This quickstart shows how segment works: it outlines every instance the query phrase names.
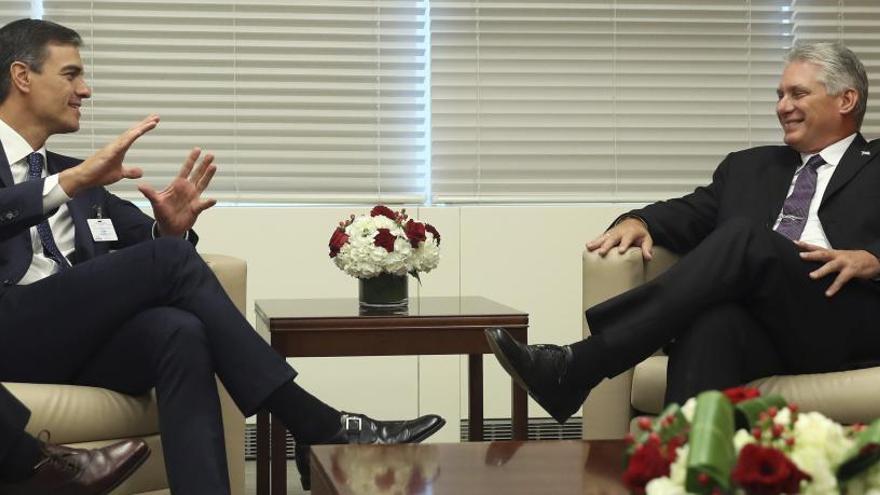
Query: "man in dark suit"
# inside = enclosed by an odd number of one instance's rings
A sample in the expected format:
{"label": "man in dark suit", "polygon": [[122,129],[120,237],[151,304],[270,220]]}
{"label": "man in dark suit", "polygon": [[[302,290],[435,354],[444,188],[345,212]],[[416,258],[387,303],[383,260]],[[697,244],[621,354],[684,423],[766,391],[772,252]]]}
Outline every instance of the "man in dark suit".
{"label": "man in dark suit", "polygon": [[11,495],[49,494],[58,495],[98,495],[108,493],[133,473],[146,459],[151,452],[144,440],[127,440],[97,449],[75,449],[50,444],[27,434],[24,429],[31,412],[0,384],[0,493]]}
{"label": "man in dark suit", "polygon": [[135,140],[158,125],[158,116],[149,116],[84,161],[45,151],[45,142],[53,134],[75,132],[79,127],[81,101],[91,96],[78,50],[81,40],[77,32],[47,21],[19,20],[0,28],[0,299],[0,381],[64,383],[100,386],[136,396],[156,387],[165,464],[173,493],[220,495],[229,491],[219,404],[214,377],[216,373],[245,416],[268,409],[286,425],[300,446],[317,443],[389,443],[421,441],[443,425],[443,419],[431,414],[412,421],[380,422],[358,414],[342,413],[318,400],[293,382],[296,372],[254,332],[193,248],[198,238],[191,229],[199,214],[215,202],[201,197],[216,169],[211,155],[192,150],[177,176],[162,192],[145,185],[138,187],[152,205],[155,220],[102,187],[123,179],[141,177],[142,170],[123,166],[124,155]]}
{"label": "man in dark suit", "polygon": [[590,389],[605,377],[614,377],[674,341],[669,364],[667,401],[681,401],[705,389],[728,387],[770,374],[833,371],[853,361],[880,358],[880,334],[875,327],[880,317],[880,293],[874,281],[880,273],[880,142],[867,143],[859,132],[866,108],[868,80],[863,66],[854,53],[839,44],[821,43],[796,46],[790,53],[778,87],[777,113],[787,146],[765,146],[729,154],[715,171],[711,184],[681,198],[659,202],[623,215],[602,235],[586,246],[602,255],[615,248],[621,252],[638,245],[648,260],[655,242],[685,256],[657,279],[588,309],[586,316],[593,336],[569,346],[522,346],[500,329],[487,330],[489,341],[502,365],[560,422],[579,409]]}

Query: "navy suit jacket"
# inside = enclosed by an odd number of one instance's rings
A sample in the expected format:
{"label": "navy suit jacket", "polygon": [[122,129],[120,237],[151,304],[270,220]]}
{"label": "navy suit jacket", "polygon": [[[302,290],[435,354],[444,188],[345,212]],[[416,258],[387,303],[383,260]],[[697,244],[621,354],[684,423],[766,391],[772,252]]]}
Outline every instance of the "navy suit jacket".
{"label": "navy suit jacket", "polygon": [[[773,226],[789,190],[795,170],[801,165],[800,153],[787,146],[763,146],[729,154],[714,172],[712,182],[683,197],[656,203],[629,213],[645,219],[655,243],[678,253],[685,253],[691,250],[719,225],[734,217],[746,218],[759,225]],[[827,238],[834,249],[866,250],[880,258],[880,143],[880,139],[868,143],[859,133],[844,154],[836,168],[822,198],[818,214]]]}
{"label": "navy suit jacket", "polygon": [[[75,239],[75,250],[70,260],[74,265],[114,250],[152,239],[152,228],[154,221],[133,204],[112,194],[102,187],[95,187],[83,191],[67,203],[71,218],[74,223]],[[9,164],[0,142],[0,280],[3,286],[14,285],[24,276],[32,260],[32,249],[29,229],[54,214],[55,210],[43,214],[42,193],[44,180],[35,180],[14,184]],[[96,218],[99,207],[104,218],[111,218],[119,241],[113,242],[94,242],[87,222],[87,218]],[[51,175],[78,164],[83,160],[47,152],[47,169]],[[194,244],[198,241],[195,232],[190,231],[188,239]]]}

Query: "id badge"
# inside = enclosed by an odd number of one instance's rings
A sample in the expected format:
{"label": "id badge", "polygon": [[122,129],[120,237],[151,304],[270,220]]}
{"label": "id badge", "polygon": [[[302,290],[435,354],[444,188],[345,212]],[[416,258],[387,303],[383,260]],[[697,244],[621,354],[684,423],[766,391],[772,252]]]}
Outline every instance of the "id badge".
{"label": "id badge", "polygon": [[104,242],[117,241],[118,239],[111,218],[93,218],[87,220],[94,242]]}

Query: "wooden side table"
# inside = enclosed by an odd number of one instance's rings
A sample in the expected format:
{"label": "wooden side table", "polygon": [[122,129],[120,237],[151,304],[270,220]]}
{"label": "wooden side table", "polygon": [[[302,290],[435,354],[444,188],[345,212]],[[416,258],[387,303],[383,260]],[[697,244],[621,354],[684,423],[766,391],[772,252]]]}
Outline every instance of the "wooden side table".
{"label": "wooden side table", "polygon": [[[489,327],[504,327],[519,341],[527,343],[528,314],[516,310],[482,297],[456,297],[438,298],[424,297],[411,301],[408,315],[360,315],[357,299],[280,299],[256,301],[257,326],[261,331],[268,330],[272,347],[285,357],[378,356],[393,355],[469,355],[468,384],[469,441],[483,440],[483,354],[491,353],[483,331]],[[267,495],[271,489],[273,495],[286,494],[286,431],[280,421],[271,421],[271,474],[270,469],[270,418],[268,413],[259,413],[257,421],[257,495]],[[513,439],[527,440],[527,394],[514,383],[512,390]]]}

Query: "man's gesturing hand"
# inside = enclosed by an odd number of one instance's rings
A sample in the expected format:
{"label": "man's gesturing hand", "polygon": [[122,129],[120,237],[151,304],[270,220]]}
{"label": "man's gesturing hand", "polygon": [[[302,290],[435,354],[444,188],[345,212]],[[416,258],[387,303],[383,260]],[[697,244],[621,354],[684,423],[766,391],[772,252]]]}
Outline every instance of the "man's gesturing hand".
{"label": "man's gesturing hand", "polygon": [[652,260],[652,254],[653,240],[644,222],[637,218],[630,217],[624,219],[600,236],[591,241],[586,244],[586,248],[590,251],[596,251],[601,256],[605,256],[610,249],[617,246],[620,253],[624,252],[631,246],[640,246],[644,260]]}
{"label": "man's gesturing hand", "polygon": [[126,131],[110,143],[76,166],[62,171],[59,175],[59,184],[69,197],[74,197],[82,190],[87,188],[112,184],[124,178],[132,179],[141,177],[143,173],[140,168],[123,166],[123,161],[126,153],[132,145],[139,137],[153,129],[158,125],[159,115],[151,115]]}
{"label": "man's gesturing hand", "polygon": [[193,226],[200,213],[214,205],[217,201],[213,199],[204,199],[200,196],[208,186],[216,171],[216,167],[213,163],[214,158],[213,154],[206,154],[199,163],[197,167],[195,165],[201,153],[200,148],[194,148],[189,154],[178,174],[166,188],[158,192],[148,185],[144,184],[138,186],[139,190],[151,203],[159,231],[162,236],[181,236]]}
{"label": "man's gesturing hand", "polygon": [[794,241],[801,251],[801,259],[825,263],[808,275],[815,280],[837,272],[836,278],[824,293],[828,297],[834,296],[847,282],[854,278],[870,280],[880,277],[880,260],[868,251],[862,250],[840,250],[828,249],[800,241]]}

